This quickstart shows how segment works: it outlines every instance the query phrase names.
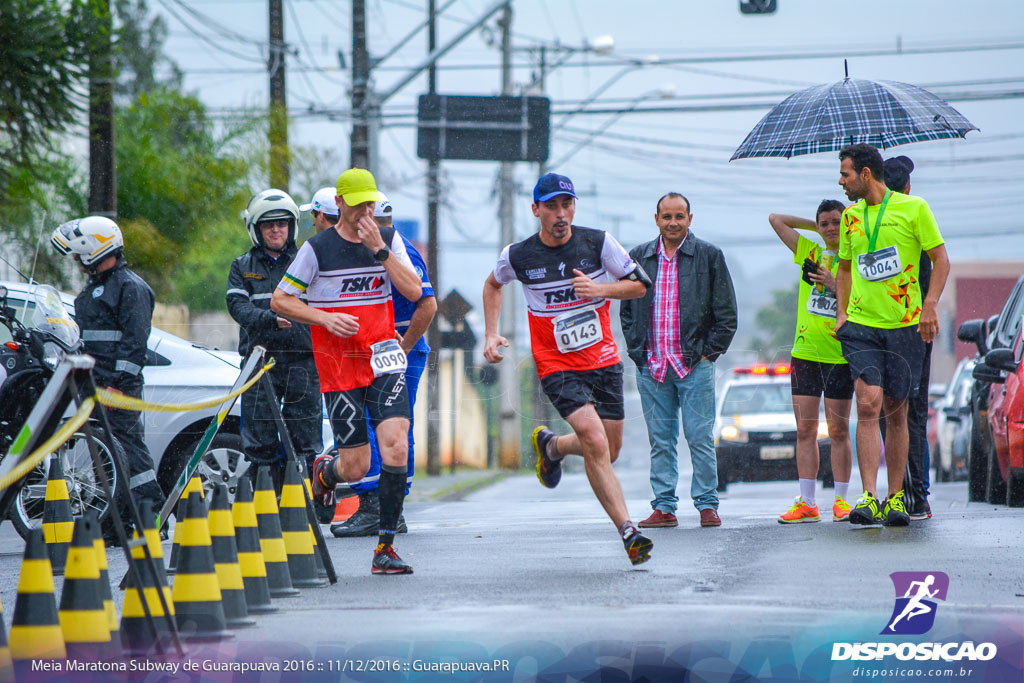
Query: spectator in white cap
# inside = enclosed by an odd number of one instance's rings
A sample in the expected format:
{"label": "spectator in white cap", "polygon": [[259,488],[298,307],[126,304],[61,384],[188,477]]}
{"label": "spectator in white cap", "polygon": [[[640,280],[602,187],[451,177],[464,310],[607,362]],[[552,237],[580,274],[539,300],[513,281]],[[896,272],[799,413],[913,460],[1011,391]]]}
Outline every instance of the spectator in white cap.
{"label": "spectator in white cap", "polygon": [[318,233],[338,223],[339,215],[337,204],[335,200],[336,188],[332,187],[324,187],[315,192],[310,202],[299,207],[302,212],[310,212],[314,229]]}

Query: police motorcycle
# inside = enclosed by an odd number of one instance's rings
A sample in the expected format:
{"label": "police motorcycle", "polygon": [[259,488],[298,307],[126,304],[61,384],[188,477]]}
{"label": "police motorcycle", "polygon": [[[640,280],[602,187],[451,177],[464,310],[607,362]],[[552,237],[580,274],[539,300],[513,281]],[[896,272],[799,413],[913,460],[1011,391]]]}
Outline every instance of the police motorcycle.
{"label": "police motorcycle", "polygon": [[[22,308],[8,305],[8,289],[0,285],[0,324],[7,328],[10,339],[0,345],[0,460],[5,457],[60,361],[66,355],[80,352],[82,345],[79,327],[65,309],[58,291],[51,286],[34,284]],[[95,444],[115,497],[123,494],[126,484],[124,475],[114,463],[126,461],[123,449],[116,439],[106,439],[106,433],[94,417],[89,420],[92,436],[87,436],[84,427],[56,450],[67,484],[72,515],[76,517],[92,510],[105,527],[113,508],[104,492],[89,449],[88,438]],[[21,536],[26,539],[31,530],[41,526],[50,458],[47,457],[22,479],[12,485],[16,490],[7,515]],[[45,424],[40,443],[51,436],[74,409],[73,405],[64,416],[56,415]],[[112,455],[108,442],[119,452],[118,461]]]}

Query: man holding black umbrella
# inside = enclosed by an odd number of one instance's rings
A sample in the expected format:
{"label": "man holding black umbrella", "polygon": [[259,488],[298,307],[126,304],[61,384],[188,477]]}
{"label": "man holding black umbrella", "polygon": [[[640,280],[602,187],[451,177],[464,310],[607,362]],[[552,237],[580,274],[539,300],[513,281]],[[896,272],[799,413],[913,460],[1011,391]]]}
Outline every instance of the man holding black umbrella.
{"label": "man holding black umbrella", "polygon": [[[932,212],[924,200],[888,190],[884,183],[883,161],[877,149],[865,144],[848,145],[840,153],[840,184],[854,204],[844,212],[840,240],[836,331],[854,380],[858,412],[857,443],[858,465],[865,490],[850,515],[850,523],[866,525],[906,526],[910,520],[902,496],[908,448],[907,415],[908,399],[917,391],[926,345],[938,332],[937,304],[950,269],[947,254]],[[878,421],[883,409],[887,422],[886,444],[888,496],[881,502],[876,495],[876,480],[881,448]],[[923,300],[919,280],[920,252],[926,252],[933,265],[931,287]]]}

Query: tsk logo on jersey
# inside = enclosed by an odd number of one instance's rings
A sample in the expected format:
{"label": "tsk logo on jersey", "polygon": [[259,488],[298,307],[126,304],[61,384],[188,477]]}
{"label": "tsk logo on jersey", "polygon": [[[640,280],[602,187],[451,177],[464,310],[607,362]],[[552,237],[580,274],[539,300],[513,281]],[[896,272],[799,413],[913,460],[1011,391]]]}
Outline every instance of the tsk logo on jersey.
{"label": "tsk logo on jersey", "polygon": [[380,276],[371,276],[347,277],[340,282],[339,293],[355,293],[375,291],[381,289],[385,283],[385,279]]}
{"label": "tsk logo on jersey", "polygon": [[544,293],[545,297],[545,302],[547,305],[563,303],[577,300],[578,298],[574,288],[571,287],[563,289],[550,291]]}
{"label": "tsk logo on jersey", "polygon": [[532,280],[543,279],[546,275],[546,267],[542,267],[540,268],[535,268],[527,269],[526,273],[528,278]]}
{"label": "tsk logo on jersey", "polygon": [[883,630],[880,634],[921,635],[931,629],[934,623],[937,607],[935,600],[945,601],[949,585],[949,576],[942,572],[895,572],[889,575],[895,587],[895,605],[887,626]]}

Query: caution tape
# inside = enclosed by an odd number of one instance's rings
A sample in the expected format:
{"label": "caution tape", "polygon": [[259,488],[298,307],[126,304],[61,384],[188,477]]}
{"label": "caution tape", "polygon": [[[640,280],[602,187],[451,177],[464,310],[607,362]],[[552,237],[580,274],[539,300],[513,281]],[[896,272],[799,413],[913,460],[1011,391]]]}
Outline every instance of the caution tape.
{"label": "caution tape", "polygon": [[19,480],[43,461],[43,459],[55,451],[72,437],[88,420],[91,414],[95,403],[94,399],[90,397],[83,401],[77,412],[56,432],[33,452],[8,473],[0,478],[0,490],[4,490]]}
{"label": "caution tape", "polygon": [[253,377],[238,389],[222,397],[210,399],[201,402],[177,404],[164,404],[152,403],[136,398],[118,393],[102,388],[97,388],[96,399],[104,407],[135,411],[176,412],[185,412],[216,407],[229,400],[241,395],[249,389],[268,371],[275,365],[275,361],[272,357]]}

